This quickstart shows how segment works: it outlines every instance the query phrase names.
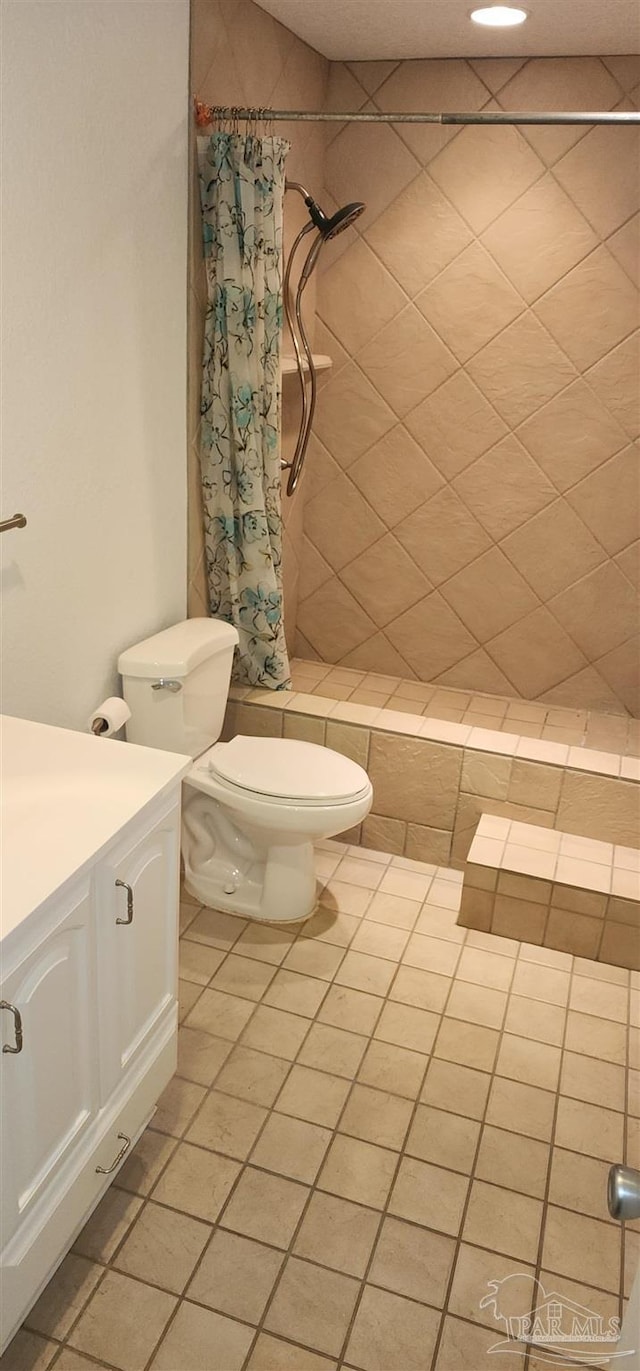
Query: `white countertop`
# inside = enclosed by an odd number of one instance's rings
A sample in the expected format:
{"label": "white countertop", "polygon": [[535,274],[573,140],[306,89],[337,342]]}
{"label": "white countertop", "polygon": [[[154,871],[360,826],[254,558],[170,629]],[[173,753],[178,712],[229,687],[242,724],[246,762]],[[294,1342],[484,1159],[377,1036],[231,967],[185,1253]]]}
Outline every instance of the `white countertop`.
{"label": "white countertop", "polygon": [[5,938],[19,923],[93,859],[137,813],[179,781],[193,763],[189,757],[6,716],[0,716],[1,773],[0,832],[2,848],[1,871],[0,937]]}

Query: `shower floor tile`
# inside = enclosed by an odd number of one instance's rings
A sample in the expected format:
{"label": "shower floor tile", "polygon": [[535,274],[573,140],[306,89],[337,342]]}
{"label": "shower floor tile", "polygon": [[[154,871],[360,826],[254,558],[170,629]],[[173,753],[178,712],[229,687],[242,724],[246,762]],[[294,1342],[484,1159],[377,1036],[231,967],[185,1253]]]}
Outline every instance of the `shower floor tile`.
{"label": "shower floor tile", "polygon": [[[347,1371],[493,1371],[492,1345],[504,1335],[483,1300],[489,1283],[517,1272],[544,1277],[545,1289],[578,1301],[589,1308],[620,1310],[623,1231],[606,1214],[605,1182],[608,1164],[622,1158],[627,1030],[636,980],[618,967],[610,980],[589,960],[564,956],[557,965],[539,949],[457,927],[460,873],[330,842],[318,852],[319,884],[331,882],[332,899],[313,920],[282,933],[199,908],[187,898],[182,943],[187,1012],[178,1074],[103,1207],[90,1281],[70,1282],[66,1265],[57,1273],[0,1362],[0,1371],[30,1366],[75,1371],[100,1364],[128,1371],[144,1366],[186,1371],[204,1364],[227,1371]],[[112,1346],[106,1316],[121,1317],[123,1293],[131,1329]],[[396,891],[393,876],[412,874],[412,890]],[[438,937],[420,933],[437,910]],[[514,1350],[505,1365],[522,1366]]]}

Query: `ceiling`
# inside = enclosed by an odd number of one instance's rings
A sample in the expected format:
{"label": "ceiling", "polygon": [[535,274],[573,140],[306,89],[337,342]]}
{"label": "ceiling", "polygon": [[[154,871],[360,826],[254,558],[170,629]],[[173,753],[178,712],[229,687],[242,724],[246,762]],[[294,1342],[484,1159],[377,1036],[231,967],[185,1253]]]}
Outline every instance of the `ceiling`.
{"label": "ceiling", "polygon": [[369,60],[434,57],[623,54],[640,52],[640,0],[517,0],[530,12],[527,22],[516,29],[485,30],[468,19],[475,0],[257,0],[259,6],[328,58],[335,60]]}

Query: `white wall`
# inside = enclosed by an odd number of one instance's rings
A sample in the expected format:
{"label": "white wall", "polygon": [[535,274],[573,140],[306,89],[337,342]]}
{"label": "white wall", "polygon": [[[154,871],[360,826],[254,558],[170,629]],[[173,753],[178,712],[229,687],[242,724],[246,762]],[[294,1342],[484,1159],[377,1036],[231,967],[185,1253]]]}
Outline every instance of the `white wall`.
{"label": "white wall", "polygon": [[3,711],[81,729],[94,705],[118,686],[115,666],[118,650],[186,614],[186,259],[189,0],[2,0],[3,35],[2,234],[2,518],[24,511],[29,526],[1,537],[2,593]]}

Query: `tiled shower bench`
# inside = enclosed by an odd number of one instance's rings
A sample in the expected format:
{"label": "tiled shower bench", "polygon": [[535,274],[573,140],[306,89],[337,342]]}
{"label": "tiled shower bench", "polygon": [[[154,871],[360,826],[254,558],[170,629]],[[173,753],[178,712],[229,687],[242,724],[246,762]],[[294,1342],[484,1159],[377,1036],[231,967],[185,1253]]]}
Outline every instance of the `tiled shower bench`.
{"label": "tiled shower bench", "polygon": [[467,927],[610,963],[640,970],[640,850],[484,813],[481,817],[466,860],[459,923]]}

